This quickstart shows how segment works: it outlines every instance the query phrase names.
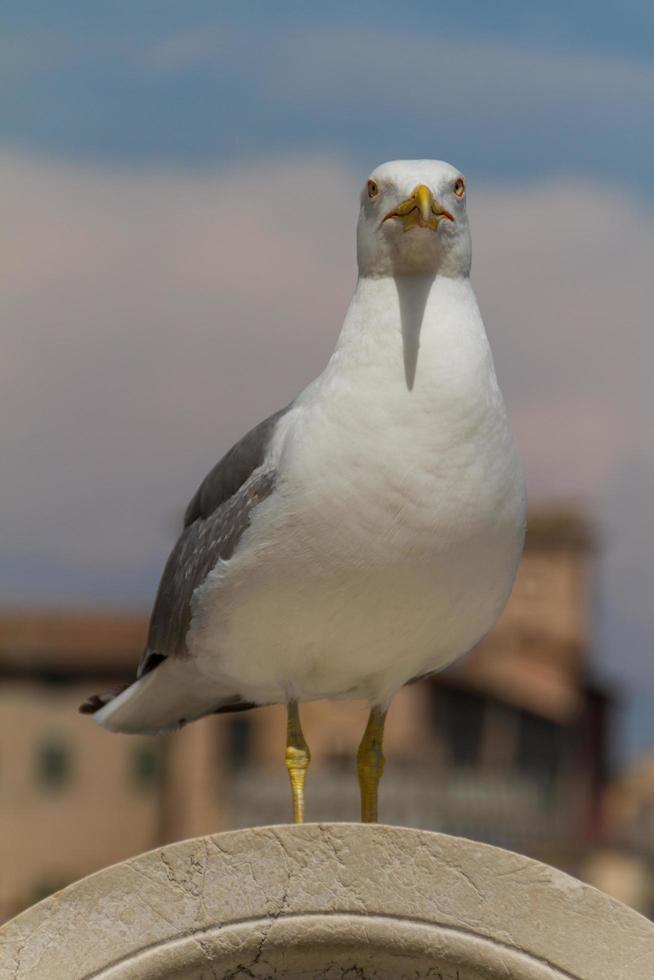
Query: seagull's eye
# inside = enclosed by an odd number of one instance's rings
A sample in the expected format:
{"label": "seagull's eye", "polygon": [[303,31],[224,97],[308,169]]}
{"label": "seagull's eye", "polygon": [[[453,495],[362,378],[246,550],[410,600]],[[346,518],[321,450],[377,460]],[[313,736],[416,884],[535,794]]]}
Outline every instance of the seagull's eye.
{"label": "seagull's eye", "polygon": [[454,193],[458,198],[463,198],[465,191],[465,183],[462,177],[458,177],[455,182],[453,187]]}
{"label": "seagull's eye", "polygon": [[372,179],[368,179],[367,186],[368,194],[369,198],[373,198],[378,195],[379,191],[379,187],[376,181]]}

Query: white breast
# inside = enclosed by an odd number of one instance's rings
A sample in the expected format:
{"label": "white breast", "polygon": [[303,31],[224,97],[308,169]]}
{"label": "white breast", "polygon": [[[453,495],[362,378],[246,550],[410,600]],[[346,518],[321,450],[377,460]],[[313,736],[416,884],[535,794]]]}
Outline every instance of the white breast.
{"label": "white breast", "polygon": [[221,565],[199,595],[189,641],[199,666],[218,683],[254,700],[350,696],[385,701],[409,678],[439,668],[468,650],[492,625],[508,597],[522,545],[525,506],[522,477],[481,318],[468,280],[413,280],[397,285],[394,279],[360,280],[335,352],[324,373],[303,394],[285,418],[272,448],[278,471],[277,490],[258,510],[233,559]]}

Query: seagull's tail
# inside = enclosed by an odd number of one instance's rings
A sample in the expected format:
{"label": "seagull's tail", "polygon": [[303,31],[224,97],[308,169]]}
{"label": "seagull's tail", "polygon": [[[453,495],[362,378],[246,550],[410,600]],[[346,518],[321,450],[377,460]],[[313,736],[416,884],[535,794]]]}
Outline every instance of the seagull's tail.
{"label": "seagull's tail", "polygon": [[79,711],[92,715],[94,721],[110,731],[134,734],[161,734],[175,731],[186,723],[216,711],[229,710],[230,705],[237,707],[238,698],[216,696],[204,678],[189,660],[180,658],[163,658],[157,666],[126,687],[110,693],[92,696],[80,707]]}

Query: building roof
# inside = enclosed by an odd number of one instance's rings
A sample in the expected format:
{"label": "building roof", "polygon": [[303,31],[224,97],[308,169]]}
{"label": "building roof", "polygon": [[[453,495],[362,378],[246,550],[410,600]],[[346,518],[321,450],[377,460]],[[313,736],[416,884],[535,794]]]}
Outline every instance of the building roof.
{"label": "building roof", "polygon": [[142,612],[126,611],[33,610],[25,608],[0,611],[0,670],[21,671],[49,669],[85,671],[87,664],[89,674],[100,670],[133,670],[143,650],[147,631],[147,615]]}
{"label": "building roof", "polygon": [[597,531],[582,505],[574,503],[560,503],[562,504],[537,506],[530,510],[527,523],[526,547],[539,550],[564,547],[584,551],[593,551],[597,538]]}

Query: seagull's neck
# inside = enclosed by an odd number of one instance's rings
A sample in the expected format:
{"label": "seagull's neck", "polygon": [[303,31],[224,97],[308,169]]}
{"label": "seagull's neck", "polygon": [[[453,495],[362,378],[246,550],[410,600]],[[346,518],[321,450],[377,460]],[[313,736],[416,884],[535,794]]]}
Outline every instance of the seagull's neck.
{"label": "seagull's neck", "polygon": [[346,321],[360,310],[364,311],[368,324],[372,312],[379,314],[381,323],[405,314],[407,304],[411,305],[413,313],[417,314],[420,310],[429,318],[447,308],[455,313],[471,305],[476,308],[476,302],[469,277],[454,278],[436,275],[415,275],[417,276],[379,277],[359,276]]}
{"label": "seagull's neck", "polygon": [[429,275],[425,276],[378,277],[359,277],[344,323],[337,349],[347,347],[350,352],[363,345],[378,344],[384,347],[395,342],[399,334],[406,341],[413,339],[422,346],[428,341],[448,346],[464,334],[483,335],[484,331],[472,286],[468,277],[454,278]]}
{"label": "seagull's neck", "polygon": [[328,377],[350,377],[352,383],[378,387],[397,384],[405,390],[416,393],[424,386],[438,385],[445,391],[460,380],[473,387],[493,371],[489,347],[469,277],[454,278],[435,276],[404,276],[400,277],[360,277],[343,325],[335,352],[326,371]]}

